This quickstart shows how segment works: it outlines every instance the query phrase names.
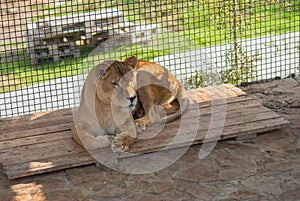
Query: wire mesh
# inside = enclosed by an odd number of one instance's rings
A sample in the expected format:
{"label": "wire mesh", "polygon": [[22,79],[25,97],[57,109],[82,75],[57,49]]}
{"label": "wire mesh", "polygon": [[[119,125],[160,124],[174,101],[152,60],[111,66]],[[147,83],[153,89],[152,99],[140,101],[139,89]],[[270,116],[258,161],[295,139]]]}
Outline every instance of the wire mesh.
{"label": "wire mesh", "polygon": [[[68,1],[58,0],[12,1],[1,1],[0,54],[1,63],[0,72],[0,118],[51,110],[74,107],[79,103],[80,91],[87,73],[96,63],[109,59],[121,60],[128,56],[134,55],[141,59],[155,61],[172,71],[181,82],[188,88],[201,87],[218,83],[232,83],[237,85],[244,83],[277,78],[284,78],[300,72],[300,0],[215,0],[211,1],[203,0],[182,1],[174,0],[125,0],[119,1],[95,0],[86,0]],[[210,80],[213,76],[218,76],[218,82]]]}

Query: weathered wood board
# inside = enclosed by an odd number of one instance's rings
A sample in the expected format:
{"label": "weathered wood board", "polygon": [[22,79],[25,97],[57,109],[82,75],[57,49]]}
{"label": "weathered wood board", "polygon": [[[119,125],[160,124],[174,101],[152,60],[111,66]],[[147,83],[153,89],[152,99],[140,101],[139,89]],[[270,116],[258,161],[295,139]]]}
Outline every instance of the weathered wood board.
{"label": "weathered wood board", "polygon": [[[136,143],[132,146],[130,151],[137,154],[145,154],[167,148],[176,148],[188,145],[227,139],[232,138],[239,140],[243,140],[255,137],[257,133],[273,130],[284,126],[289,123],[279,115],[263,106],[257,101],[249,97],[240,89],[232,85],[225,85],[198,89],[188,91],[191,103],[187,112],[179,119],[163,126],[163,128],[158,134],[157,131],[160,125],[154,125],[139,135]],[[43,112],[30,115],[4,119],[0,119],[0,163],[6,174],[11,179],[53,171],[78,166],[95,163],[95,159],[86,151],[72,140],[70,131],[73,120],[72,109],[63,109],[63,110]],[[167,109],[167,113],[176,110],[175,106]],[[128,155],[126,153],[119,156],[121,159]]]}

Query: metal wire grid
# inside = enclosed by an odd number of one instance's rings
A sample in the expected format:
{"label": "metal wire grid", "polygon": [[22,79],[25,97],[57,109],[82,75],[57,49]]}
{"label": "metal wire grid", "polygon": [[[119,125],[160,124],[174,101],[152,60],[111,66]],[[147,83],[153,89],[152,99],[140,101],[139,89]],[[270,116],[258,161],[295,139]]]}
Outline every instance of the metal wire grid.
{"label": "metal wire grid", "polygon": [[[138,1],[134,0],[112,1],[40,1],[11,1],[1,2],[1,17],[0,48],[1,59],[0,80],[0,118],[71,107],[78,105],[80,93],[86,74],[96,63],[106,59],[123,59],[127,56],[135,55],[140,59],[152,60],[165,66],[170,70],[184,83],[190,78],[189,88],[198,87],[193,77],[197,73],[205,79],[214,76],[218,76],[218,82],[204,82],[203,85],[217,84],[221,82],[230,82],[236,84],[251,82],[279,77],[284,78],[293,74],[299,74],[300,64],[300,22],[300,4],[298,0],[282,1],[248,1],[244,0],[184,1],[173,0],[163,1]],[[151,31],[154,26],[158,29]],[[245,71],[240,69],[250,69]]]}

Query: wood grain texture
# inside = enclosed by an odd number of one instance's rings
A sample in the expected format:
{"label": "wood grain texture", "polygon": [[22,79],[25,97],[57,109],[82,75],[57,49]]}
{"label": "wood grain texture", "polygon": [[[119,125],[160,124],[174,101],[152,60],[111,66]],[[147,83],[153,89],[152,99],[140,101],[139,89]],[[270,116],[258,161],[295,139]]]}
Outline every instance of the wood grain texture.
{"label": "wood grain texture", "polygon": [[[179,119],[166,125],[158,124],[153,125],[139,135],[136,143],[132,145],[130,152],[138,155],[145,154],[166,149],[170,149],[202,143],[228,139],[245,140],[255,137],[257,133],[265,132],[283,127],[289,123],[277,114],[263,106],[257,101],[249,97],[240,89],[232,85],[221,85],[212,87],[196,89],[187,91],[191,103],[186,113]],[[0,162],[8,177],[12,179],[59,170],[72,167],[95,163],[96,161],[89,153],[73,141],[70,130],[73,122],[73,118],[72,109],[65,109],[61,110],[45,112],[0,120]],[[171,113],[177,110],[179,105],[175,102],[165,108],[167,113]],[[129,153],[123,153],[118,158],[124,158],[128,157]]]}

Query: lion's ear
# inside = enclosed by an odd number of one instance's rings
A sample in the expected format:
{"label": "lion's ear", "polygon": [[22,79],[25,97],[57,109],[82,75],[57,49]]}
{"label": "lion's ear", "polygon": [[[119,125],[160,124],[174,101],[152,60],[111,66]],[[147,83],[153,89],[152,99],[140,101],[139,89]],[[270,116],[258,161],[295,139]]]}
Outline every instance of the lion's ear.
{"label": "lion's ear", "polygon": [[137,65],[138,60],[137,59],[135,56],[131,56],[131,57],[126,58],[124,61],[125,64],[131,66],[133,66],[131,67],[135,69]]}
{"label": "lion's ear", "polygon": [[102,80],[103,78],[103,80],[107,78],[110,72],[110,68],[105,69],[107,70],[101,69],[100,70],[99,75]]}

